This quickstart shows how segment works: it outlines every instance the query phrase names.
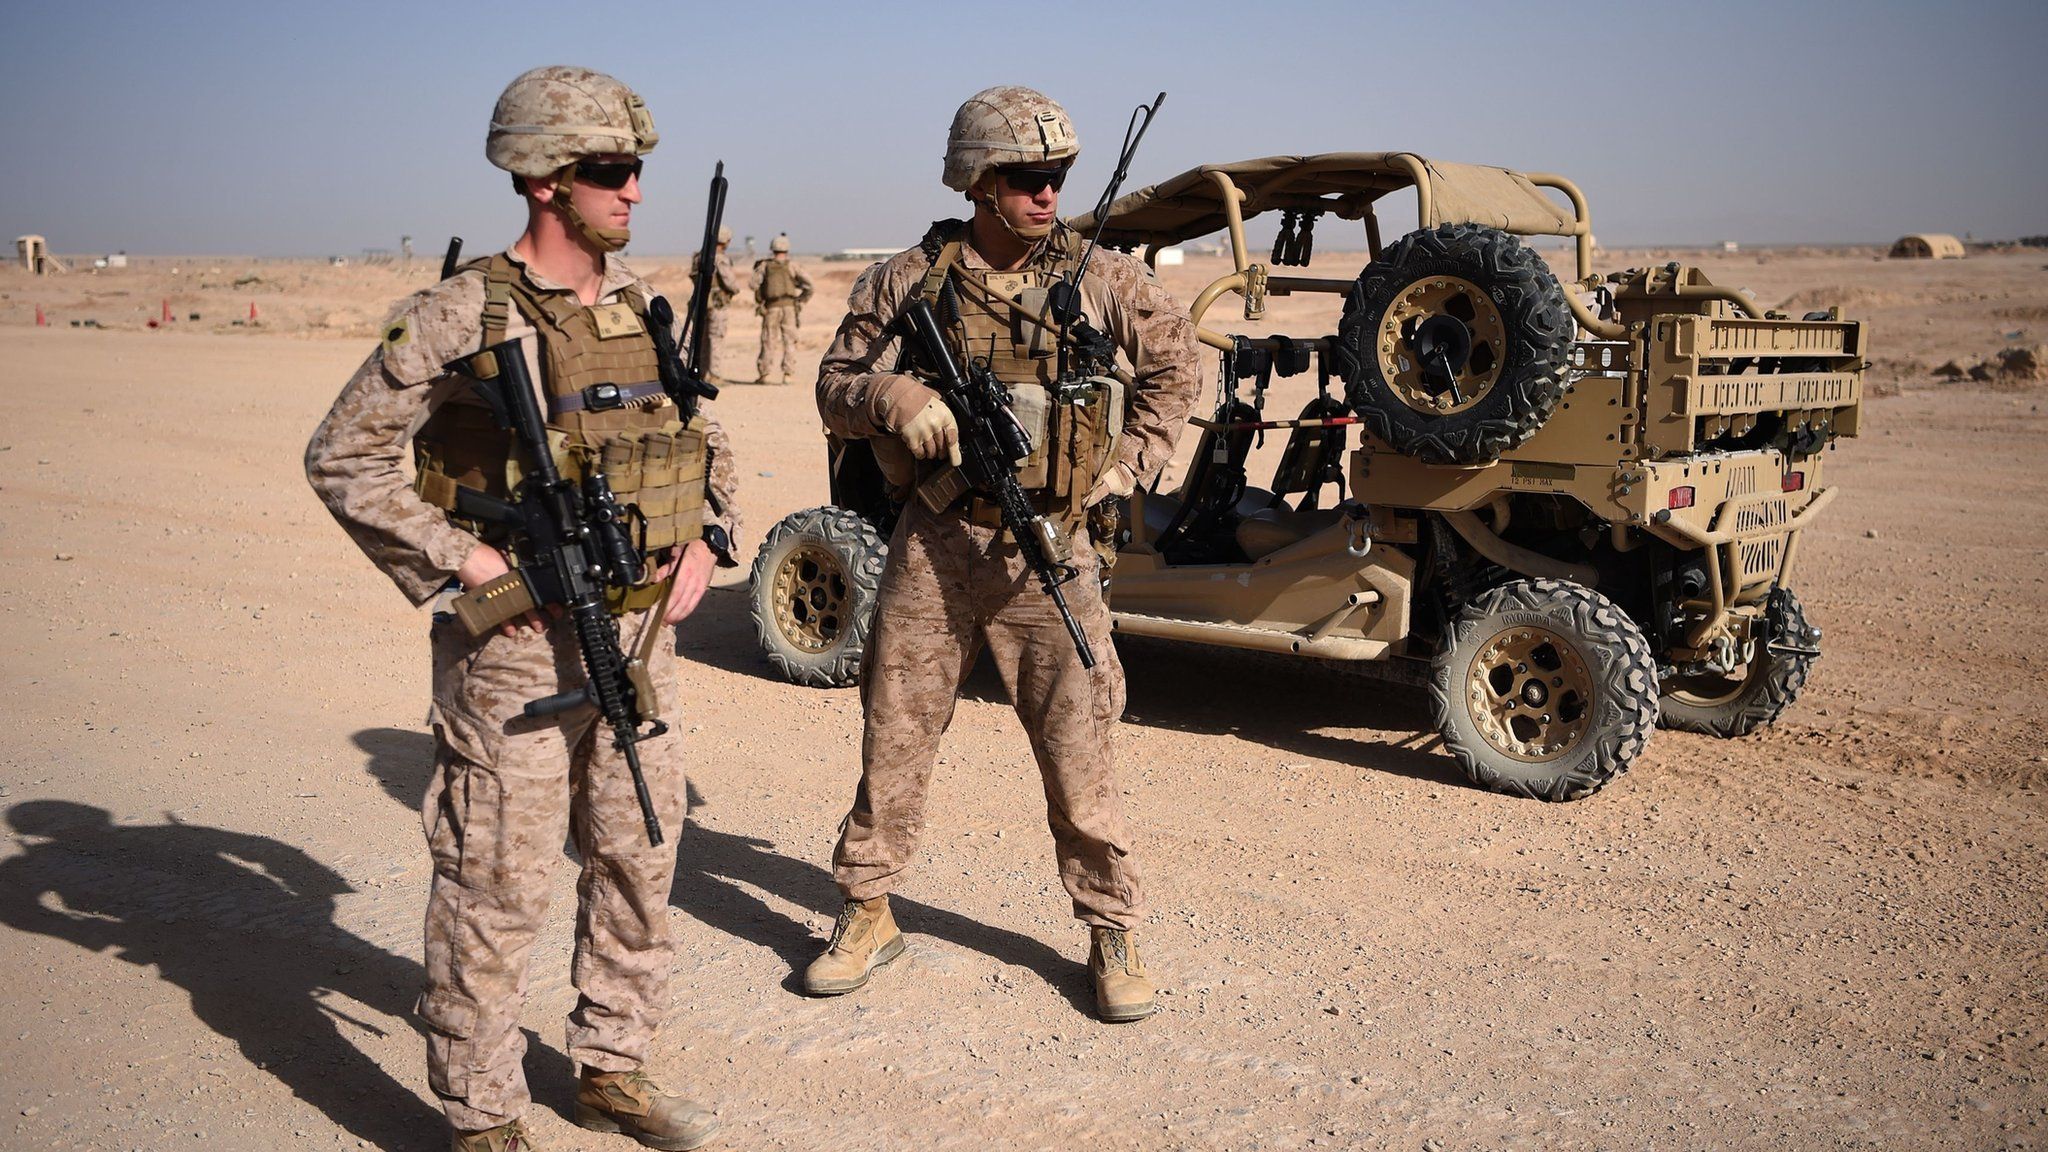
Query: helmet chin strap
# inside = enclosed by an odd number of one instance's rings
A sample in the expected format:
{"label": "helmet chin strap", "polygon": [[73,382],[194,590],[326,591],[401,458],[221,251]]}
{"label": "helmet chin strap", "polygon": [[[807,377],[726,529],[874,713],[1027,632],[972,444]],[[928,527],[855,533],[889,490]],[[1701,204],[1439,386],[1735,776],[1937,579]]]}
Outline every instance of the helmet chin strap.
{"label": "helmet chin strap", "polygon": [[1050,234],[1053,229],[1053,223],[1021,229],[1013,225],[999,209],[995,193],[991,190],[986,195],[983,202],[1002,226],[1011,236],[1028,245],[1035,244]]}
{"label": "helmet chin strap", "polygon": [[578,233],[602,252],[615,252],[624,248],[630,239],[630,228],[598,228],[589,224],[575,208],[571,192],[573,182],[574,164],[562,169],[556,178],[552,203]]}

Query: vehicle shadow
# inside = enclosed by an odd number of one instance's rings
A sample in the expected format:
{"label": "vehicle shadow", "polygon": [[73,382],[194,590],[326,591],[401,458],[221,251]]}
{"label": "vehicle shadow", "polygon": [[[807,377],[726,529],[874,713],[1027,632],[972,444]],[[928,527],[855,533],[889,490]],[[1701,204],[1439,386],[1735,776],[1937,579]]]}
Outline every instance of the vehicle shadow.
{"label": "vehicle shadow", "polygon": [[439,1111],[393,1077],[349,1039],[351,1031],[387,1035],[346,1001],[413,1025],[412,1005],[421,985],[421,967],[354,935],[334,922],[338,897],[354,890],[342,876],[298,848],[265,837],[177,820],[149,826],[116,826],[105,808],[66,801],[35,800],[18,803],[5,815],[23,852],[0,864],[0,923],[159,970],[160,977],[188,992],[193,1013],[204,1025],[236,1043],[242,1055],[358,1140],[386,1149],[439,1147],[446,1139]]}
{"label": "vehicle shadow", "polygon": [[[708,827],[693,815],[708,802],[692,783],[688,792],[692,819],[684,835],[670,902],[708,926],[772,951],[789,970],[782,987],[801,996],[801,970],[817,955],[823,943],[807,927],[749,891],[747,886],[762,889],[827,921],[836,918],[842,902],[827,869],[781,853],[770,840]],[[1034,937],[987,925],[962,915],[893,893],[889,906],[905,933],[926,935],[1006,964],[1029,969],[1065,996],[1079,1012],[1093,1013],[1093,991],[1085,967]]]}
{"label": "vehicle shadow", "polygon": [[[1227,735],[1312,758],[1449,786],[1473,787],[1450,756],[1429,750],[1438,746],[1422,688],[1334,668],[1314,661],[1144,638],[1118,637],[1115,646],[1126,673],[1127,703],[1123,721],[1132,725],[1206,735]],[[962,697],[1009,705],[1009,697],[985,654],[962,689]],[[1328,728],[1377,730],[1386,736],[1381,740],[1323,733]]]}

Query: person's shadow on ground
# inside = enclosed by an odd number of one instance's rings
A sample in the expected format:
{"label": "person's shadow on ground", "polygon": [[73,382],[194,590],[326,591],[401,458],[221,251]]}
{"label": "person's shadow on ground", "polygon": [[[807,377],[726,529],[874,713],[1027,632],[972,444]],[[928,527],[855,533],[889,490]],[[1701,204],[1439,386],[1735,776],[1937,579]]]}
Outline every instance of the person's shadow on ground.
{"label": "person's shadow on ground", "polygon": [[[803,923],[779,911],[747,889],[748,885],[767,891],[828,921],[837,917],[842,901],[827,869],[779,853],[773,841],[709,828],[693,817],[684,834],[671,903],[709,926],[772,951],[789,969],[783,988],[801,995],[801,972],[823,947]],[[926,935],[1036,973],[1082,1012],[1093,1012],[1093,992],[1086,968],[1042,941],[896,894],[889,899],[892,912],[904,933]],[[689,786],[689,808],[693,814],[707,803],[694,784]]]}
{"label": "person's shadow on ground", "polygon": [[[828,921],[835,918],[842,904],[827,869],[780,853],[771,840],[706,827],[696,815],[707,803],[693,782],[688,789],[689,820],[678,839],[679,860],[670,903],[712,928],[771,950],[789,970],[783,987],[800,995],[802,971],[822,946],[803,923],[769,905],[747,888],[763,889]],[[892,895],[891,908],[904,932],[929,936],[1037,973],[1082,1010],[1092,1010],[1092,990],[1085,968],[1042,941],[898,895]],[[370,757],[368,769],[388,795],[411,810],[418,810],[431,760],[432,737],[399,729],[371,729],[356,733],[355,741]],[[573,858],[573,845],[565,845],[565,853]]]}
{"label": "person's shadow on ground", "polygon": [[243,1056],[356,1138],[385,1149],[438,1147],[443,1129],[438,1112],[356,1046],[349,1032],[385,1033],[357,1014],[347,1000],[414,1025],[411,1005],[421,985],[421,967],[355,936],[335,923],[336,898],[353,890],[344,878],[300,849],[265,837],[178,821],[146,826],[118,826],[104,808],[64,801],[36,800],[15,804],[6,817],[24,851],[0,864],[0,923],[157,968],[162,978],[188,991],[194,1013],[206,1026],[237,1043]]}

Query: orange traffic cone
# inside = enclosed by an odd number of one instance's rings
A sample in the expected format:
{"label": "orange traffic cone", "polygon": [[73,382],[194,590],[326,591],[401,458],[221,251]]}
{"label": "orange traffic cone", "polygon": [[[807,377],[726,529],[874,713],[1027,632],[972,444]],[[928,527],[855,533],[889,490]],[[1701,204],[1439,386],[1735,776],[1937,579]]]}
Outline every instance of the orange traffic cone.
{"label": "orange traffic cone", "polygon": [[47,321],[43,307],[39,303],[35,307],[35,325],[39,327],[47,326]]}
{"label": "orange traffic cone", "polygon": [[161,322],[168,325],[172,320],[171,312],[167,298],[162,299],[162,305]]}
{"label": "orange traffic cone", "polygon": [[255,322],[258,318],[258,310],[256,302],[252,301],[249,307],[248,321]]}

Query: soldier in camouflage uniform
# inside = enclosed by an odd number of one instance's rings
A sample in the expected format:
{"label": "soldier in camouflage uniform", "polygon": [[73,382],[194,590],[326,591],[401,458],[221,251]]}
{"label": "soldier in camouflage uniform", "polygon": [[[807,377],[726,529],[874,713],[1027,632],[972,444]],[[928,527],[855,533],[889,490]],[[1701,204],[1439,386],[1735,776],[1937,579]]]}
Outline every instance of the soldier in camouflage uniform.
{"label": "soldier in camouflage uniform", "polygon": [[[625,649],[643,648],[656,687],[674,686],[676,657],[660,632],[694,610],[716,565],[733,565],[736,473],[724,432],[703,413],[685,425],[661,388],[647,316],[651,291],[615,254],[627,241],[641,155],[658,139],[641,99],[613,78],[581,68],[545,67],[520,75],[499,98],[488,137],[487,159],[508,172],[527,209],[527,229],[511,247],[410,298],[385,326],[383,341],[348,383],[306,449],[307,476],[346,532],[413,602],[443,607],[509,571],[503,534],[452,514],[461,487],[508,495],[516,450],[445,363],[503,339],[520,339],[567,461],[603,454],[607,475],[648,513],[651,581],[616,604]],[[525,702],[578,687],[585,679],[574,629],[530,612],[475,637],[449,612],[436,612],[432,633],[436,768],[422,810],[433,870],[426,921],[426,986],[418,1007],[427,1028],[430,1084],[445,1106],[457,1152],[527,1152],[535,1146],[520,1118],[529,1104],[519,1019],[530,952],[549,903],[551,869],[569,835],[581,860],[572,980],[580,995],[567,1023],[567,1051],[581,1067],[574,1112],[578,1124],[664,1149],[699,1148],[717,1127],[708,1109],[662,1089],[641,1070],[665,1007],[674,951],[668,903],[676,860],[674,847],[649,847],[624,761],[589,705],[540,720],[521,716]],[[646,781],[663,824],[680,828],[686,807],[682,739],[675,732],[640,744]],[[416,478],[403,465],[410,443]]]}
{"label": "soldier in camouflage uniform", "polygon": [[[1081,285],[1084,313],[1130,362],[1128,386],[1093,380],[1064,395],[1056,371],[1059,333],[1046,308],[1046,289],[1075,268],[1085,243],[1057,220],[1058,193],[1079,146],[1060,105],[1028,88],[998,86],[962,104],[949,135],[943,180],[973,203],[972,220],[935,223],[924,242],[863,274],[821,369],[817,399],[829,432],[870,441],[897,495],[909,498],[891,543],[865,667],[863,775],[834,855],[834,877],[846,901],[828,948],[804,973],[806,991],[823,995],[852,991],[904,947],[886,902],[916,850],[933,763],[963,680],[986,644],[1026,729],[1042,775],[1062,882],[1091,934],[1091,966],[1100,1016],[1113,1022],[1141,1019],[1153,1011],[1153,986],[1130,935],[1142,914],[1140,884],[1111,755],[1111,733],[1124,707],[1124,686],[1099,581],[1101,559],[1089,541],[1090,509],[1154,479],[1167,463],[1198,388],[1196,342],[1191,321],[1138,260],[1113,251],[1096,251]],[[1080,575],[1065,592],[1099,662],[1085,669],[1055,609],[1005,533],[993,504],[970,492],[933,508],[924,497],[957,457],[958,428],[948,407],[901,358],[907,305],[916,294],[931,301],[960,361],[987,356],[1037,446],[1018,475],[1041,511],[1066,523]]]}
{"label": "soldier in camouflage uniform", "polygon": [[757,384],[769,384],[771,367],[778,365],[779,384],[789,384],[802,305],[813,295],[813,282],[790,258],[790,242],[786,234],[778,234],[770,243],[771,256],[756,262],[753,271],[753,286],[757,312],[762,318],[760,347],[757,357]]}
{"label": "soldier in camouflage uniform", "polygon": [[[730,227],[722,226],[718,229],[714,266],[714,280],[707,314],[706,373],[709,383],[725,383],[723,375],[717,371],[717,350],[722,345],[727,329],[726,310],[730,302],[741,290],[741,283],[729,252],[733,234]],[[699,254],[694,252],[691,257],[693,291],[696,287],[694,269],[698,266]]]}

